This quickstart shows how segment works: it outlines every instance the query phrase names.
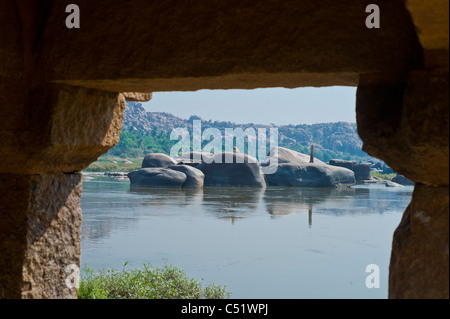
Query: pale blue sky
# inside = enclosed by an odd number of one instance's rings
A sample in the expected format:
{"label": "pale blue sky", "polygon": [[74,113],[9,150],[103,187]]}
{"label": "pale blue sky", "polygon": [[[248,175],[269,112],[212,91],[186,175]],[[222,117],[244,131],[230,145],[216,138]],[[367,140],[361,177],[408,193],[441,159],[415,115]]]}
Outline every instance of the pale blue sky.
{"label": "pale blue sky", "polygon": [[167,112],[186,119],[193,115],[197,115],[206,120],[230,121],[239,124],[247,123],[284,125],[291,124],[310,124],[342,121],[355,123],[355,105],[356,87],[335,87],[286,89],[282,88],[273,88],[249,90],[203,90],[192,92],[155,92],[151,101],[142,104],[147,111],[160,112]]}

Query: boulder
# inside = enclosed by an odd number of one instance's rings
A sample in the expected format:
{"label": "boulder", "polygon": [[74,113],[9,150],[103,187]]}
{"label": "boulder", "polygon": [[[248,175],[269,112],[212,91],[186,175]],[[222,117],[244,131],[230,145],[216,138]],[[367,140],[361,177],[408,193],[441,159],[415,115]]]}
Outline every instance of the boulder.
{"label": "boulder", "polygon": [[402,175],[397,174],[392,180],[392,182],[398,183],[398,184],[406,186],[414,186],[415,184],[414,182],[408,179]]}
{"label": "boulder", "polygon": [[385,186],[388,187],[402,187],[402,185],[391,181],[389,180],[385,180],[387,181],[384,181]]}
{"label": "boulder", "polygon": [[177,163],[173,158],[165,154],[159,153],[150,153],[145,156],[142,163],[141,167],[144,168],[162,168],[174,165],[178,164]]}
{"label": "boulder", "polygon": [[337,166],[346,168],[352,170],[353,170],[353,166],[358,163],[355,161],[351,161],[340,159],[330,159],[329,161],[329,165]]}
{"label": "boulder", "polygon": [[202,152],[194,151],[195,152],[186,153],[176,158],[176,160],[179,164],[192,166],[194,167],[198,165],[208,159],[211,159],[214,155],[210,153],[206,152]]}
{"label": "boulder", "polygon": [[377,177],[374,176],[369,179],[361,181],[361,184],[366,184],[364,185],[372,184],[376,184],[383,185],[387,187],[402,187],[402,185],[395,182]]}
{"label": "boulder", "polygon": [[169,166],[168,169],[169,169],[181,172],[185,174],[187,178],[185,182],[182,186],[184,188],[199,188],[203,187],[204,183],[204,176],[203,172],[196,168],[186,165],[175,165],[173,166]]}
{"label": "boulder", "polygon": [[161,188],[181,188],[186,181],[187,177],[185,173],[165,168],[143,168],[136,171],[131,172],[127,175],[131,182],[130,186],[131,188],[136,187]]}
{"label": "boulder", "polygon": [[[285,186],[308,187],[337,187],[343,185],[355,185],[355,173],[351,170],[341,167],[329,165],[317,159],[314,160],[314,163],[309,163],[310,156],[280,147],[272,149],[262,166],[277,168],[270,170],[265,170],[271,172],[265,174],[265,179],[268,186]],[[278,158],[278,164],[276,161]]]}
{"label": "boulder", "polygon": [[357,183],[361,181],[371,179],[371,173],[370,175],[371,168],[369,164],[367,163],[357,163],[353,165],[352,171],[354,172],[356,181]]}
{"label": "boulder", "polygon": [[257,187],[262,188],[266,186],[263,174],[262,174],[259,162],[254,157],[239,153],[226,152],[214,155],[211,163],[202,163],[195,167],[202,171],[205,176],[204,183],[205,186],[215,186],[238,187]]}
{"label": "boulder", "polygon": [[307,187],[335,187],[343,185],[355,185],[355,180],[354,173],[350,170],[343,168],[325,164],[313,163],[296,164],[282,163],[284,164],[279,164],[276,172],[272,174],[266,174],[265,177],[267,185],[272,186],[284,186]]}
{"label": "boulder", "polygon": [[[260,166],[268,166],[275,163],[281,164],[286,163],[310,163],[310,155],[303,154],[286,148],[280,147],[273,147],[265,160]],[[314,163],[326,164],[318,159],[314,159]]]}
{"label": "boulder", "polygon": [[351,161],[339,159],[331,159],[330,161],[329,159],[329,164],[334,166],[343,167],[349,169],[353,171],[355,175],[355,179],[357,183],[359,183],[365,180],[370,180],[371,176],[370,171],[371,171],[371,167],[370,163],[358,163],[355,161]]}

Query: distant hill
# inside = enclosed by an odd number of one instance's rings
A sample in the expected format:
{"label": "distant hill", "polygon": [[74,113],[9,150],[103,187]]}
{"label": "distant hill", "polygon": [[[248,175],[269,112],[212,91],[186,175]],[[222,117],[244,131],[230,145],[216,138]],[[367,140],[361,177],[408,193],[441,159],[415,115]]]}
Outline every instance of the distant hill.
{"label": "distant hill", "polygon": [[[305,153],[309,153],[309,147],[314,143],[316,155],[321,160],[327,161],[331,158],[339,158],[357,160],[363,160],[372,159],[362,149],[362,142],[357,133],[356,127],[356,123],[338,122],[334,123],[325,123],[309,125],[303,124],[278,126],[279,145],[285,147]],[[203,120],[200,117],[193,115],[188,119],[183,119],[166,112],[146,112],[140,103],[132,102],[127,102],[124,117],[123,132],[134,132],[148,133],[153,132],[153,136],[164,136],[168,138],[169,134],[174,128],[181,127],[187,128],[192,133],[192,129],[193,119],[201,120],[202,130],[212,127],[219,129],[222,133],[227,128],[241,128],[244,130],[247,128],[266,128],[268,133],[270,128],[276,126],[250,123],[244,124],[238,124],[230,122],[220,121]],[[163,142],[167,145],[167,139]],[[169,146],[165,145],[166,150]]]}

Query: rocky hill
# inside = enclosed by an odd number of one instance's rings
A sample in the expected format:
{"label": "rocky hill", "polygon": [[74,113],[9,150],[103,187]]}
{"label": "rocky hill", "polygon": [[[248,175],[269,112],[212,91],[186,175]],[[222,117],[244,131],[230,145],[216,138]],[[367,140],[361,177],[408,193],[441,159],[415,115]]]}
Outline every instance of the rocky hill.
{"label": "rocky hill", "polygon": [[[335,123],[325,123],[309,125],[302,124],[296,125],[288,125],[278,126],[279,141],[279,145],[293,149],[304,150],[312,144],[314,144],[317,151],[328,152],[332,152],[334,156],[336,154],[366,158],[370,158],[362,149],[362,142],[357,133],[356,127],[356,123],[337,122]],[[223,132],[225,128],[240,128],[245,129],[251,127],[255,129],[260,128],[270,128],[275,126],[250,123],[246,124],[236,124],[231,122],[219,121],[203,120],[199,117],[194,115],[187,119],[182,119],[166,112],[146,112],[140,103],[132,102],[127,102],[125,113],[123,126],[125,130],[129,130],[150,131],[155,129],[165,132],[170,132],[173,128],[182,127],[188,128],[191,132],[193,120],[202,120],[202,130],[212,127],[216,128]]]}

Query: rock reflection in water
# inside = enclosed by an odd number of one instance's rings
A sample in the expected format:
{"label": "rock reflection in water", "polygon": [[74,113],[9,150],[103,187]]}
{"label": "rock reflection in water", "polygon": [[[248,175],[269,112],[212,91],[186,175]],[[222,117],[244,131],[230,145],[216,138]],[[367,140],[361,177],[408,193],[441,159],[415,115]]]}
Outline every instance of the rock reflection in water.
{"label": "rock reflection in water", "polygon": [[130,262],[129,267],[139,267],[149,262],[158,267],[166,260],[181,267],[192,276],[227,285],[235,298],[333,298],[337,296],[347,298],[386,298],[388,293],[367,289],[364,284],[364,271],[367,264],[376,263],[382,270],[381,286],[386,287],[391,245],[391,237],[410,201],[413,187],[391,188],[370,186],[341,189],[278,187],[268,187],[264,189],[206,187],[202,190],[148,189],[130,190],[128,182],[95,179],[83,181],[83,195],[80,203],[83,213],[81,262],[95,269],[110,268],[122,269],[124,259]]}
{"label": "rock reflection in water", "polygon": [[173,206],[199,205],[202,201],[203,193],[203,189],[199,188],[174,189],[172,188],[146,188],[138,187],[136,188],[131,188],[128,193],[132,194],[141,195],[143,199],[142,204],[145,205]]}
{"label": "rock reflection in water", "polygon": [[202,206],[208,214],[212,214],[221,219],[230,219],[233,225],[237,220],[245,218],[250,214],[258,209],[264,189],[258,188],[236,187],[204,187]]}
{"label": "rock reflection in water", "polygon": [[313,221],[313,215],[324,214],[339,216],[357,214],[382,214],[389,211],[404,210],[404,205],[409,201],[412,189],[406,187],[402,189],[392,189],[368,187],[344,188],[307,188],[285,187],[268,187],[264,189],[240,187],[206,187],[198,189],[181,189],[129,188],[129,183],[119,182],[109,178],[98,178],[84,181],[84,190],[81,204],[84,216],[83,221],[82,234],[83,238],[98,239],[107,236],[116,229],[135,229],[142,218],[149,216],[178,216],[184,213],[194,213],[198,216],[213,217],[231,221],[232,225],[240,220],[261,215],[265,212],[275,219],[292,214],[308,214],[308,223],[311,228]]}
{"label": "rock reflection in water", "polygon": [[308,222],[310,227],[312,224],[312,216],[314,209],[330,207],[328,208],[339,207],[342,211],[346,206],[350,206],[353,204],[355,196],[355,189],[349,188],[278,188],[274,187],[267,189],[263,197],[267,212],[275,218],[278,218],[285,215],[296,214],[303,214],[308,213]]}
{"label": "rock reflection in water", "polygon": [[331,214],[336,216],[354,214],[382,214],[389,211],[402,210],[404,203],[402,200],[396,200],[401,196],[405,196],[407,201],[411,194],[411,189],[405,189],[404,191],[394,190],[388,190],[383,187],[339,188],[278,188],[274,187],[266,189],[263,198],[267,212],[275,218],[292,214],[308,214],[308,222],[310,227],[312,224],[313,214]]}

